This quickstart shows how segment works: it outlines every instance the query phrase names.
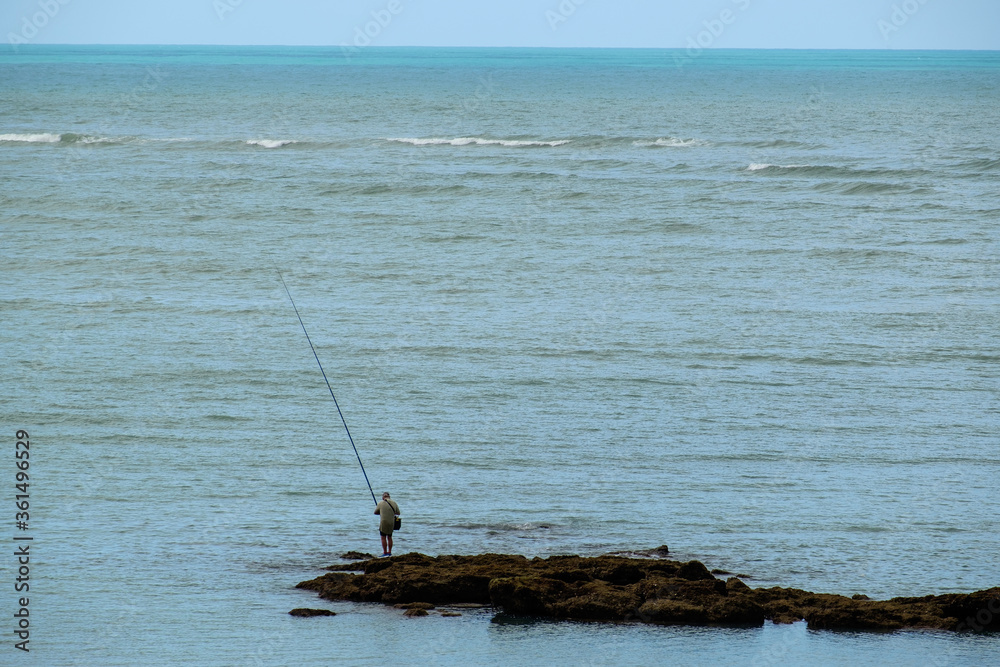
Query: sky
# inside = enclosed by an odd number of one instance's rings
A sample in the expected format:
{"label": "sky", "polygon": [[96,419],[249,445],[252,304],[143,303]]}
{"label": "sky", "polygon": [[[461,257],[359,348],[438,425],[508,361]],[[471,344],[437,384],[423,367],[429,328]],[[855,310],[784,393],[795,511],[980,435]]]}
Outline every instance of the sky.
{"label": "sky", "polygon": [[0,0],[0,35],[7,44],[143,44],[455,46],[705,48],[939,49],[1000,50],[1000,0],[253,0]]}

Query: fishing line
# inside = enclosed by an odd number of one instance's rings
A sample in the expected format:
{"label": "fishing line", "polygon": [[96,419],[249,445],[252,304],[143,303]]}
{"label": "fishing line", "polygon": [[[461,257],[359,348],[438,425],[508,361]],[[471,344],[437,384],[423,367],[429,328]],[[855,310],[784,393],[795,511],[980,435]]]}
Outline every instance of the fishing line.
{"label": "fishing line", "polygon": [[301,317],[288,288],[284,280],[280,270],[275,263],[275,268],[291,303],[319,367],[336,407],[350,442],[353,448],[375,504],[379,505],[376,499],[359,454],[337,400],[327,377]]}

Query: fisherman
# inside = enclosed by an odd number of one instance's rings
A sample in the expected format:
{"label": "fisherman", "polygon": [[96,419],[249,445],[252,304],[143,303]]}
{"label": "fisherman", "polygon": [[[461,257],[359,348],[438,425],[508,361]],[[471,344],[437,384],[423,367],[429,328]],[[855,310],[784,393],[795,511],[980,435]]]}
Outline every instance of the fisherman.
{"label": "fisherman", "polygon": [[391,556],[393,541],[392,535],[395,523],[395,517],[400,514],[399,506],[395,501],[391,500],[388,492],[382,493],[382,501],[376,505],[374,514],[381,516],[380,520],[379,529],[383,551],[382,557]]}

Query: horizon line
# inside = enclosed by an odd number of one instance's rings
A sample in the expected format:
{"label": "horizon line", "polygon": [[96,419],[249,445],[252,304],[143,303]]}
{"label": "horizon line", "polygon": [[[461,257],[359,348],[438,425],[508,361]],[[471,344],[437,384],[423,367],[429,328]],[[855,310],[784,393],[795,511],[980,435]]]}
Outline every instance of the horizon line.
{"label": "horizon line", "polygon": [[[82,42],[41,42],[18,45],[18,49],[50,46],[135,47],[161,46],[166,47],[224,47],[247,48],[275,47],[282,48],[329,48],[333,49],[346,48],[343,44],[243,44],[139,42],[135,43],[115,42],[104,43]],[[687,46],[592,46],[486,45],[371,45],[359,48],[366,50],[376,50],[398,48],[427,49],[503,49],[598,50],[687,50]],[[967,52],[1000,53],[1000,49],[959,48],[912,48],[810,47],[701,47],[702,51],[852,51],[879,52]]]}

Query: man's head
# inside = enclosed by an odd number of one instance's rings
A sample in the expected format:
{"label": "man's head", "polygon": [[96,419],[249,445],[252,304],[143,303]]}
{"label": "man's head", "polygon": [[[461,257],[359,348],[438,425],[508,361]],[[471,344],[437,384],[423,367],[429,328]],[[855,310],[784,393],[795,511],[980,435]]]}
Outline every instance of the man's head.
{"label": "man's head", "polygon": [[385,500],[390,498],[390,494],[388,492],[384,492],[382,495],[382,499]]}

